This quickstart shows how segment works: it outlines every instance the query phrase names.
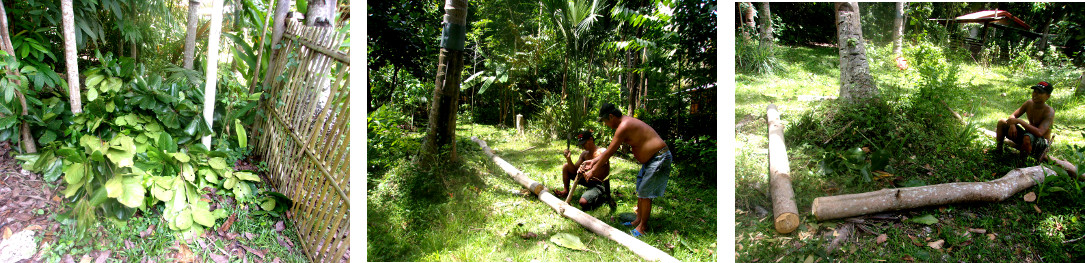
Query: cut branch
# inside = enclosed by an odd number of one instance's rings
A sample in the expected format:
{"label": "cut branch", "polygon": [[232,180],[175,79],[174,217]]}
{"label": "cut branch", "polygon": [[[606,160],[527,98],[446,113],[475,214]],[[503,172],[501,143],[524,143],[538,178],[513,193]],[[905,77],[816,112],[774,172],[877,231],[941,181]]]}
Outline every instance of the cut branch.
{"label": "cut branch", "polygon": [[793,232],[800,225],[800,220],[794,198],[794,193],[791,182],[790,171],[785,141],[783,134],[783,125],[780,121],[780,114],[775,105],[770,104],[767,109],[768,139],[769,181],[773,205],[774,223],[777,232],[784,234]]}
{"label": "cut branch", "polygon": [[626,247],[633,252],[646,260],[655,261],[677,262],[677,259],[655,247],[647,244],[585,213],[554,196],[545,186],[527,177],[524,173],[494,154],[485,142],[473,136],[471,140],[479,144],[485,154],[489,157],[518,183],[537,195],[539,199],[563,216],[569,218],[595,233],[608,238]]}
{"label": "cut branch", "polygon": [[1014,194],[1044,181],[1046,177],[1056,175],[1055,171],[1042,166],[1035,166],[1012,170],[1001,178],[986,182],[972,182],[950,183],[934,185],[880,190],[871,192],[845,195],[820,197],[813,200],[812,211],[817,220],[825,220],[843,218],[882,212],[909,209],[922,207],[967,202],[1000,202],[1010,197]]}

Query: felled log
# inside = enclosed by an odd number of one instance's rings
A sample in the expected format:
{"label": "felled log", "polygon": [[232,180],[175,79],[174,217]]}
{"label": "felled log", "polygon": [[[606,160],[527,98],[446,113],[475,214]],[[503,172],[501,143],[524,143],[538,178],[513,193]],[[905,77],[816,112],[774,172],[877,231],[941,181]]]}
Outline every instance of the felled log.
{"label": "felled log", "polygon": [[471,140],[479,144],[485,154],[489,157],[518,183],[537,195],[539,199],[563,216],[569,218],[595,233],[621,244],[639,256],[649,261],[677,262],[677,259],[655,247],[647,244],[621,230],[616,229],[605,223],[564,202],[555,196],[543,185],[527,177],[524,173],[494,154],[485,142],[473,136]]}
{"label": "felled log", "polygon": [[1023,190],[1043,182],[1047,176],[1052,176],[1056,174],[1054,170],[1041,166],[1014,169],[999,179],[985,182],[964,182],[891,189],[886,189],[864,193],[822,197],[815,198],[812,207],[812,212],[817,220],[828,220],[891,211],[966,202],[1000,202]]}
{"label": "felled log", "polygon": [[768,126],[768,139],[769,181],[771,197],[773,204],[774,225],[777,232],[784,234],[793,232],[800,224],[797,208],[794,198],[794,193],[791,182],[790,171],[785,142],[783,135],[783,125],[780,121],[780,114],[775,105],[770,104],[767,109],[766,119]]}

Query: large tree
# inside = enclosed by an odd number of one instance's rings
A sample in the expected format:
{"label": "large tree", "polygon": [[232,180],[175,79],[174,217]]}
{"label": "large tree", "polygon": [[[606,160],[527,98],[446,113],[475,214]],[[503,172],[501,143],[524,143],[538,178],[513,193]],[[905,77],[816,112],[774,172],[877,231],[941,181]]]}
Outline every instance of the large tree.
{"label": "large tree", "polygon": [[744,39],[751,39],[750,33],[756,28],[755,19],[756,12],[754,7],[751,2],[741,2],[739,3],[741,15],[742,28],[741,28]]}
{"label": "large tree", "polygon": [[308,2],[308,9],[306,15],[306,20],[305,24],[309,26],[330,27],[333,23],[334,16],[337,6],[336,0],[312,0]]}
{"label": "large tree", "polygon": [[760,11],[758,15],[760,22],[759,28],[760,34],[760,46],[763,48],[767,48],[771,50],[773,42],[773,29],[771,17],[771,13],[770,9],[769,2],[760,2]]}
{"label": "large tree", "polygon": [[898,57],[902,55],[902,46],[903,42],[902,39],[904,27],[904,12],[905,2],[896,2],[895,7],[893,34],[893,54]]}
{"label": "large tree", "polygon": [[427,131],[425,141],[422,147],[419,160],[421,164],[428,165],[438,160],[446,160],[453,161],[457,159],[455,140],[455,132],[461,75],[463,67],[464,44],[466,35],[467,0],[446,0],[444,22],[446,26],[442,33],[441,49],[439,55],[436,80],[430,107]]}
{"label": "large tree", "polygon": [[844,101],[850,103],[862,103],[878,94],[878,90],[870,74],[865,49],[865,42],[862,36],[859,14],[859,7],[857,2],[842,2],[835,5],[836,11],[835,19],[837,26],[838,45],[840,60],[840,98]]}

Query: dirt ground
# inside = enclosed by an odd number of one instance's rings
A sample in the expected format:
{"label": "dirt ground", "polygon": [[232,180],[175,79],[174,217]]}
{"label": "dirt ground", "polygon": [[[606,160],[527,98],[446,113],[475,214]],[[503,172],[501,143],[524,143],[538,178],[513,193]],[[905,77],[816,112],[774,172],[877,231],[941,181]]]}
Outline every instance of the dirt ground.
{"label": "dirt ground", "polygon": [[[21,231],[32,230],[35,236],[41,236],[41,243],[36,245],[39,251],[43,243],[54,242],[56,238],[56,233],[62,225],[49,217],[59,212],[63,205],[59,189],[51,188],[42,180],[42,176],[22,169],[18,160],[14,160],[10,142],[0,142],[0,233],[5,241]],[[41,262],[41,252],[37,252],[34,257],[18,262]]]}

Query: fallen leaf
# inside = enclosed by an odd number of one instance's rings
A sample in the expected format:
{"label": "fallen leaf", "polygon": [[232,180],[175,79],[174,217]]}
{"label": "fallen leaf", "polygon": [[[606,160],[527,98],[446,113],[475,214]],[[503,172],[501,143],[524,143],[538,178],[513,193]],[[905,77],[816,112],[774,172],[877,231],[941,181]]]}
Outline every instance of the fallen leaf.
{"label": "fallen leaf", "polygon": [[536,234],[532,232],[527,232],[521,235],[521,237],[525,239],[529,239],[537,237],[537,234]]}
{"label": "fallen leaf", "polygon": [[176,257],[176,262],[195,262],[195,256],[187,245],[182,243],[176,243],[176,250],[178,251]]}
{"label": "fallen leaf", "polygon": [[232,232],[228,233],[223,237],[229,240],[233,240],[237,238],[239,235],[239,234]]}
{"label": "fallen leaf", "polygon": [[664,246],[669,249],[673,249],[674,247],[674,245],[667,243],[665,243]]}
{"label": "fallen leaf", "polygon": [[210,253],[209,256],[213,262],[218,263],[224,263],[229,262],[228,258],[226,256],[220,255],[214,253]]}
{"label": "fallen leaf", "polygon": [[54,195],[52,199],[52,201],[56,202],[58,203],[62,201],[62,199],[58,196]]}
{"label": "fallen leaf", "polygon": [[945,241],[940,239],[936,241],[928,243],[928,246],[935,249],[941,250],[943,245],[945,242]]}
{"label": "fallen leaf", "polygon": [[908,255],[904,255],[902,258],[902,260],[909,261],[914,261],[914,258],[912,256]]}
{"label": "fallen leaf", "polygon": [[250,253],[251,253],[261,258],[262,260],[265,256],[265,254],[263,251],[254,249],[244,245],[240,245],[241,247]]}
{"label": "fallen leaf", "polygon": [[971,240],[966,240],[966,241],[961,243],[959,246],[960,247],[968,246],[968,245],[972,244],[973,240],[969,239]]}
{"label": "fallen leaf", "polygon": [[131,249],[135,247],[134,243],[128,240],[125,240],[124,243],[125,249]]}
{"label": "fallen leaf", "polygon": [[38,230],[42,230],[43,229],[42,226],[38,225],[31,225],[23,229],[25,230],[23,231],[27,230],[34,231]]}
{"label": "fallen leaf", "polygon": [[994,241],[996,237],[996,234],[992,233],[988,233],[990,234],[987,234],[989,240]]}
{"label": "fallen leaf", "polygon": [[808,255],[804,261],[804,263],[813,263],[815,259],[816,258],[812,255]]}
{"label": "fallen leaf", "polygon": [[66,255],[61,259],[61,261],[63,263],[75,263],[74,259],[73,258],[70,254]]}
{"label": "fallen leaf", "polygon": [[1026,194],[1025,194],[1023,198],[1025,202],[1034,202],[1037,198],[1035,192],[1030,192]]}
{"label": "fallen leaf", "polygon": [[567,233],[559,233],[551,236],[550,241],[560,246],[576,250],[587,250],[586,246],[581,242],[580,238],[574,235]]}
{"label": "fallen leaf", "polygon": [[93,260],[93,256],[92,258],[89,253],[83,255],[80,261],[80,263],[89,263]]}
{"label": "fallen leaf", "polygon": [[108,260],[111,254],[111,251],[107,250],[100,253],[98,257],[95,259],[95,263],[102,263],[107,261],[105,260]]}
{"label": "fallen leaf", "polygon": [[969,230],[968,231],[973,233],[980,234],[985,234],[986,232],[986,230],[984,229],[969,228]]}
{"label": "fallen leaf", "polygon": [[282,232],[284,229],[285,231],[285,226],[284,221],[278,221],[274,226],[275,231],[278,232]]}
{"label": "fallen leaf", "polygon": [[145,230],[140,232],[139,235],[141,238],[145,238],[148,236],[152,235],[155,227],[155,225],[151,225]]}
{"label": "fallen leaf", "polygon": [[922,224],[929,225],[930,225],[938,223],[939,220],[933,216],[929,214],[919,217],[912,218],[906,221]]}
{"label": "fallen leaf", "polygon": [[876,239],[876,243],[879,244],[883,243],[887,241],[887,235],[885,234],[880,234]]}
{"label": "fallen leaf", "polygon": [[912,242],[912,244],[918,246],[922,246],[922,244],[918,241],[916,237],[912,235],[908,235],[908,237]]}
{"label": "fallen leaf", "polygon": [[1038,213],[1042,213],[1042,211],[1037,205],[1033,204],[1033,206],[1036,212]]}
{"label": "fallen leaf", "polygon": [[255,238],[255,235],[249,232],[246,232],[241,235],[243,236],[247,239],[251,240]]}
{"label": "fallen leaf", "polygon": [[11,229],[7,226],[5,226],[2,231],[3,232],[2,236],[4,240],[10,239],[10,238],[12,235],[13,234]]}
{"label": "fallen leaf", "polygon": [[232,225],[236,219],[236,214],[230,214],[230,215],[226,221],[224,222],[222,226],[218,228],[218,232],[223,233],[227,232]]}
{"label": "fallen leaf", "polygon": [[272,263],[278,263],[280,262],[280,258],[277,257],[273,259]]}

